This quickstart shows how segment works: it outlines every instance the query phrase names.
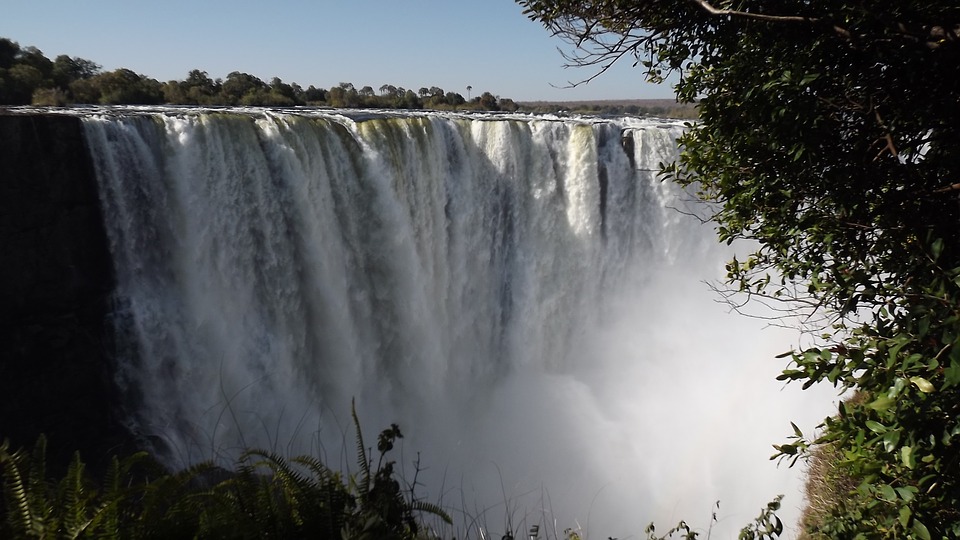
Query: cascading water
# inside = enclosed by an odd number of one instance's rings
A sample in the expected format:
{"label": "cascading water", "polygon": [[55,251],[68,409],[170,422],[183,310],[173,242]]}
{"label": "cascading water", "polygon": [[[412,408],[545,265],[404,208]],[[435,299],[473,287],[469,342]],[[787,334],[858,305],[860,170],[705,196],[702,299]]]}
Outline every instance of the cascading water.
{"label": "cascading water", "polygon": [[756,333],[756,324],[727,316],[699,280],[715,278],[725,255],[714,247],[710,231],[672,207],[684,205],[680,191],[655,179],[658,162],[675,159],[679,125],[635,121],[416,114],[256,111],[146,110],[116,109],[83,117],[87,139],[94,161],[117,274],[117,326],[123,339],[117,379],[128,397],[130,426],[175,466],[208,458],[231,459],[246,445],[292,454],[314,453],[349,465],[352,440],[348,411],[353,398],[364,427],[373,432],[396,421],[407,436],[401,464],[410,471],[411,449],[422,454],[421,497],[461,508],[494,532],[515,527],[519,507],[529,522],[588,527],[602,536],[638,534],[649,519],[708,519],[713,499],[737,511],[729,527],[739,527],[768,499],[785,489],[801,505],[788,474],[763,462],[790,419],[811,424],[826,414],[828,399],[798,419],[795,395],[777,392],[775,363],[758,364],[784,348],[785,336]]}

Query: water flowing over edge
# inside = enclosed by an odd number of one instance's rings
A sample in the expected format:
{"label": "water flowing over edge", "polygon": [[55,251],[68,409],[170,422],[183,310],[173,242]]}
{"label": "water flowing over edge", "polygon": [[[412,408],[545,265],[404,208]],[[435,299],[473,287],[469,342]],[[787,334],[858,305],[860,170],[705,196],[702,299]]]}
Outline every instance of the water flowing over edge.
{"label": "water flowing over edge", "polygon": [[[473,493],[480,502],[547,492],[557,520],[592,512],[603,534],[637,534],[644,521],[690,505],[704,515],[712,499],[744,499],[738,467],[747,467],[742,433],[728,441],[731,429],[768,422],[738,390],[757,384],[756,364],[732,365],[723,358],[743,355],[742,329],[711,306],[700,280],[714,278],[723,258],[706,229],[674,208],[685,204],[682,193],[654,178],[659,162],[675,159],[679,125],[639,121],[441,114],[111,109],[82,117],[98,176],[118,280],[116,323],[126,337],[117,379],[128,395],[131,426],[175,464],[211,457],[231,458],[242,445],[345,459],[341,450],[352,397],[368,430],[399,422],[410,446],[438,468],[427,481],[428,499]],[[750,353],[780,352],[749,328]],[[779,491],[750,487],[754,507]],[[761,446],[777,440],[782,430],[773,429]],[[761,371],[771,382],[777,365]],[[754,389],[757,400],[770,392]]]}

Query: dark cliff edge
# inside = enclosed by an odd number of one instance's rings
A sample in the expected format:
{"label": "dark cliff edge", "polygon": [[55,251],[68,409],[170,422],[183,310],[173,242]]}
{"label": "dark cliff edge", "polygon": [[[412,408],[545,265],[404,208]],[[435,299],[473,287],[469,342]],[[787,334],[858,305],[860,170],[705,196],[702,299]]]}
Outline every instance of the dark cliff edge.
{"label": "dark cliff edge", "polygon": [[110,453],[125,453],[133,448],[117,413],[117,393],[111,372],[109,309],[113,283],[112,268],[92,164],[83,137],[81,121],[78,117],[43,114],[6,114],[0,109],[0,439],[8,438],[14,446],[31,446],[39,434],[47,434],[50,465],[62,465],[79,449],[84,460],[98,468]]}

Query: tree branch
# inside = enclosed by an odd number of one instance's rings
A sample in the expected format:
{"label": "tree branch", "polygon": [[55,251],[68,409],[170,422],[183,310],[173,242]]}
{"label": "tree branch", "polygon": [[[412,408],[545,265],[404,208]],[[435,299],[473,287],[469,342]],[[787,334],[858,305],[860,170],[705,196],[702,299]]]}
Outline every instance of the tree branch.
{"label": "tree branch", "polygon": [[691,0],[696,4],[709,13],[716,16],[732,16],[770,22],[802,22],[807,23],[816,22],[819,20],[814,18],[799,16],[787,16],[769,15],[731,10],[727,9],[719,9],[711,5],[705,0]]}
{"label": "tree branch", "polygon": [[[783,23],[804,23],[811,24],[822,22],[822,19],[812,17],[789,15],[771,15],[716,8],[706,0],[690,0],[694,3],[710,14],[716,16],[729,16],[768,22]],[[849,39],[851,36],[848,30],[836,25],[832,25],[833,30],[841,36]]]}

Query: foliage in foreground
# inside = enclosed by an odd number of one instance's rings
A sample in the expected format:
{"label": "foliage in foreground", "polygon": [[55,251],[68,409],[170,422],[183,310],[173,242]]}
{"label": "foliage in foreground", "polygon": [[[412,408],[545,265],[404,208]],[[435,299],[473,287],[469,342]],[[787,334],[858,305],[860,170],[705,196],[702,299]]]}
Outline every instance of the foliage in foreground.
{"label": "foliage in foreground", "polygon": [[960,6],[953,0],[918,0],[850,2],[831,0],[519,0],[528,15],[574,45],[567,58],[575,65],[593,65],[599,74],[623,56],[643,66],[650,80],[661,81],[669,72],[679,72],[678,99],[699,102],[700,121],[680,140],[685,148],[679,163],[664,168],[664,177],[695,188],[710,207],[721,241],[752,240],[759,246],[746,260],[733,260],[727,267],[731,291],[765,303],[809,332],[807,345],[782,355],[792,361],[780,378],[809,386],[823,381],[861,394],[862,401],[842,404],[814,439],[796,431],[789,443],[776,446],[778,456],[792,463],[825,444],[837,452],[836,466],[857,484],[811,525],[814,533],[833,538],[960,538],[960,233],[960,77]]}
{"label": "foliage in foreground", "polygon": [[379,434],[377,448],[379,456],[376,469],[366,450],[355,414],[359,474],[345,477],[309,455],[286,460],[277,454],[252,449],[243,454],[231,472],[207,462],[176,473],[167,473],[142,453],[121,460],[115,458],[101,483],[92,481],[77,453],[63,478],[54,482],[46,475],[46,442],[42,436],[31,452],[20,450],[11,452],[7,444],[0,445],[3,497],[1,508],[0,537],[13,539],[138,538],[290,538],[407,539],[432,537],[422,529],[418,512],[427,512],[449,523],[451,518],[438,506],[406,496],[395,478],[392,461],[385,459],[397,439],[403,437],[395,424]]}
{"label": "foliage in foreground", "polygon": [[[123,459],[114,458],[101,483],[93,481],[77,453],[63,477],[54,481],[46,471],[46,439],[41,435],[31,453],[22,449],[11,452],[7,442],[0,445],[0,477],[3,497],[0,501],[0,538],[21,539],[135,538],[140,539],[199,538],[338,538],[344,540],[426,540],[442,537],[423,523],[421,513],[429,514],[451,525],[451,517],[437,505],[405,497],[393,472],[393,462],[384,460],[401,434],[396,424],[378,434],[378,465],[374,471],[358,429],[357,442],[359,474],[344,477],[309,455],[288,459],[270,452],[251,450],[241,456],[232,472],[207,462],[176,473],[168,473],[142,452]],[[783,524],[776,515],[782,496],[776,497],[739,533],[740,540],[773,540],[783,533]],[[644,532],[646,540],[695,539],[703,534],[682,521],[660,536],[652,522]],[[581,529],[566,528],[563,532],[543,530],[538,523],[528,529],[529,540],[588,540]],[[477,538],[489,537],[480,527]],[[509,530],[502,538],[515,538]]]}

